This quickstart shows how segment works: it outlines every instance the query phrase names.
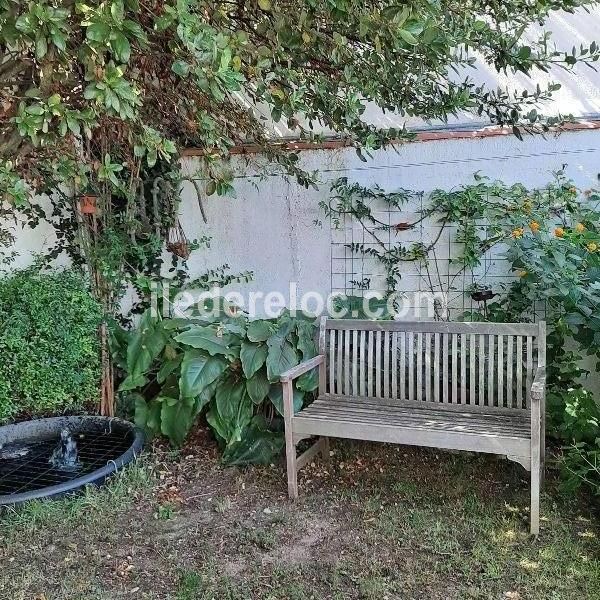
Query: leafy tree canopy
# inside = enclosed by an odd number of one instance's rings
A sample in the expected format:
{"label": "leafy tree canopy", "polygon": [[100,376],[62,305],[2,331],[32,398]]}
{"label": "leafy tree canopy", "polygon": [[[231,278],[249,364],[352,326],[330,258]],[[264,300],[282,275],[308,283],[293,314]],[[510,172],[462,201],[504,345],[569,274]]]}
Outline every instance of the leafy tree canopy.
{"label": "leafy tree canopy", "polygon": [[596,62],[599,54],[596,44],[563,52],[554,48],[547,32],[534,42],[525,42],[524,33],[528,25],[545,21],[553,10],[571,11],[592,3],[582,0],[484,0],[454,0],[397,2],[390,0],[177,0],[169,2],[122,0],[84,3],[71,0],[0,0],[0,193],[18,207],[26,203],[28,190],[39,190],[66,181],[79,190],[90,180],[129,190],[132,174],[177,156],[183,146],[197,146],[206,152],[209,193],[230,189],[219,162],[235,144],[249,141],[264,146],[272,160],[302,177],[293,154],[278,151],[271,143],[264,120],[252,107],[263,106],[275,122],[282,120],[301,137],[315,139],[312,129],[315,123],[346,136],[358,147],[374,150],[391,140],[410,136],[406,131],[376,129],[360,119],[367,101],[402,115],[443,120],[461,110],[489,116],[492,123],[544,127],[554,124],[533,108],[550,95],[555,85],[512,94],[475,85],[470,78],[449,75],[481,60],[498,71],[531,73],[558,64],[570,69],[577,61]]}

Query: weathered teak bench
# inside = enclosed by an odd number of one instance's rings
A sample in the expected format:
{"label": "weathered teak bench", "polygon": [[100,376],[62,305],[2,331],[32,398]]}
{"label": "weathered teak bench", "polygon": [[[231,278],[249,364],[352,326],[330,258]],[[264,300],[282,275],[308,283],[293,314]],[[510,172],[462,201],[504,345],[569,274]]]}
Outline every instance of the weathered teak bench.
{"label": "weathered teak bench", "polygon": [[[490,453],[505,456],[531,471],[531,533],[539,533],[539,494],[543,476],[545,403],[545,324],[520,324],[335,320],[323,317],[320,326],[318,356],[282,374],[289,496],[298,497],[297,471],[319,452],[328,455],[328,436]],[[316,401],[294,415],[293,409],[293,379],[317,366],[319,370],[319,392]],[[320,440],[297,459],[296,446],[299,440],[320,435]]]}

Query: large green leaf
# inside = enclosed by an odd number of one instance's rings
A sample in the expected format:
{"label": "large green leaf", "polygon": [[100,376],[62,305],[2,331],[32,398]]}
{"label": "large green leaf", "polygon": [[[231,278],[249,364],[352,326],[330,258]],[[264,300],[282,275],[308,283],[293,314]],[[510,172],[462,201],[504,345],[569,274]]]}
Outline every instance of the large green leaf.
{"label": "large green leaf", "polygon": [[204,325],[208,325],[209,323],[206,319],[178,317],[173,317],[163,322],[163,327],[165,330],[186,329],[199,324]]}
{"label": "large green leaf", "polygon": [[251,342],[243,341],[241,345],[240,357],[243,371],[247,379],[251,378],[265,363],[267,357],[268,349],[267,345],[263,344],[256,344]]}
{"label": "large green leaf", "polygon": [[207,404],[212,400],[215,395],[219,382],[218,378],[217,380],[205,387],[200,394],[196,397],[194,411],[197,416]]}
{"label": "large green leaf", "polygon": [[143,396],[139,393],[135,393],[130,396],[130,398],[133,402],[134,406],[134,421],[137,426],[141,428],[146,428],[146,424],[148,420],[149,414],[149,408],[148,404]]}
{"label": "large green leaf", "polygon": [[238,320],[230,322],[223,323],[223,329],[228,332],[243,337],[246,335],[246,328],[245,321],[239,318],[235,318]]}
{"label": "large green leaf", "polygon": [[228,426],[219,413],[215,405],[213,404],[211,409],[206,413],[206,419],[209,425],[213,431],[223,442],[227,443],[229,432]]}
{"label": "large green leaf", "polygon": [[188,350],[184,355],[181,365],[181,369],[179,382],[180,396],[188,398],[194,398],[201,394],[203,390],[221,376],[227,367],[227,362],[221,358],[208,356],[204,353],[198,350]]}
{"label": "large green leaf", "polygon": [[253,405],[247,393],[243,382],[235,382],[230,380],[224,382],[217,388],[214,409],[207,414],[208,421],[217,431],[218,435],[223,438],[227,445],[240,441],[243,432],[252,418]]}
{"label": "large green leaf", "polygon": [[317,389],[319,384],[319,375],[318,368],[315,368],[301,375],[296,381],[296,387],[300,390],[304,392],[311,392]]}
{"label": "large green leaf", "polygon": [[270,464],[281,452],[285,443],[284,437],[279,433],[269,431],[263,416],[255,416],[250,424],[243,432],[242,439],[225,449],[223,456],[223,462],[231,466],[235,465],[254,464]]}
{"label": "large green leaf", "polygon": [[142,374],[136,375],[128,375],[123,382],[119,385],[119,391],[122,392],[129,391],[143,387],[148,381],[148,378]]}
{"label": "large green leaf", "polygon": [[[284,417],[283,396],[283,387],[280,385],[272,385],[268,395],[269,399],[272,403],[280,415]],[[293,402],[294,414],[298,412],[303,406],[304,392],[303,392],[295,388],[293,390]]]}
{"label": "large green leaf", "polygon": [[155,398],[148,402],[143,397],[141,394],[136,394],[135,399],[135,424],[151,434],[157,434],[160,430],[160,424],[161,402]]}
{"label": "large green leaf", "polygon": [[162,403],[161,412],[161,432],[174,444],[179,446],[183,443],[193,424],[194,420],[194,399],[167,398],[160,398]]}
{"label": "large green leaf", "polygon": [[212,356],[219,354],[222,355],[231,355],[230,345],[233,341],[231,334],[219,332],[217,328],[213,326],[195,326],[175,336],[175,340],[181,343],[197,349],[201,349],[205,350]]}
{"label": "large green leaf", "polygon": [[241,382],[235,382],[228,380],[220,385],[216,391],[216,407],[219,413],[224,420],[232,423],[236,420],[238,411],[243,397],[245,394],[245,385]]}
{"label": "large green leaf", "polygon": [[317,349],[315,341],[315,336],[316,330],[314,322],[299,319],[296,324],[296,330],[298,338],[297,346],[302,355],[302,360],[304,361],[314,357],[317,353]]}
{"label": "large green leaf", "polygon": [[257,320],[249,322],[246,333],[248,338],[251,342],[265,342],[275,331],[275,326],[271,322],[264,320]]}
{"label": "large green leaf", "polygon": [[257,405],[261,403],[265,398],[268,395],[271,385],[267,378],[266,374],[264,370],[258,370],[251,378],[246,381],[246,386],[247,392],[253,403]]}
{"label": "large green leaf", "polygon": [[268,341],[268,354],[266,362],[267,368],[267,376],[270,381],[277,381],[282,373],[294,366],[298,365],[298,357],[296,351],[290,342],[285,339],[278,336],[273,336]]}
{"label": "large green leaf", "polygon": [[154,360],[158,357],[165,347],[166,341],[166,337],[160,322],[153,318],[149,308],[142,316],[138,328],[131,337],[129,343],[127,350],[127,363],[128,375],[134,378],[144,374],[150,369]]}
{"label": "large green leaf", "polygon": [[181,365],[183,357],[182,355],[179,355],[174,358],[169,360],[165,360],[162,364],[157,374],[156,380],[160,384],[164,383],[168,376],[170,375]]}
{"label": "large green leaf", "polygon": [[109,342],[112,360],[115,365],[123,371],[127,371],[127,350],[132,333],[113,320],[109,322]]}

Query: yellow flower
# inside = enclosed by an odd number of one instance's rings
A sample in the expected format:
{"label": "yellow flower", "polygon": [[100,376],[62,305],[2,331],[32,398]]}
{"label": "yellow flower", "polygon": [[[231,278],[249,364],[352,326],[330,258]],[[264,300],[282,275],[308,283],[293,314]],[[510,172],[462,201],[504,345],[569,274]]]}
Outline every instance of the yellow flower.
{"label": "yellow flower", "polygon": [[522,209],[525,214],[530,214],[532,209],[532,203],[530,199],[526,198],[523,204]]}
{"label": "yellow flower", "polygon": [[521,227],[514,229],[511,234],[512,237],[516,239],[517,239],[522,237],[524,233],[524,229]]}
{"label": "yellow flower", "polygon": [[539,223],[535,222],[537,221],[532,221],[529,225],[533,233],[537,233],[539,231],[540,227]]}
{"label": "yellow flower", "polygon": [[595,253],[598,248],[598,246],[595,242],[591,242],[587,244],[587,248],[589,252],[593,253],[594,251]]}
{"label": "yellow flower", "polygon": [[565,232],[563,228],[561,227],[557,227],[554,231],[554,235],[559,238],[565,237],[564,236]]}
{"label": "yellow flower", "polygon": [[578,233],[580,233],[584,232],[586,228],[585,227],[582,223],[577,223],[575,227],[575,231]]}
{"label": "yellow flower", "polygon": [[523,278],[527,276],[528,274],[529,273],[525,270],[521,270],[523,271],[519,271],[519,277]]}

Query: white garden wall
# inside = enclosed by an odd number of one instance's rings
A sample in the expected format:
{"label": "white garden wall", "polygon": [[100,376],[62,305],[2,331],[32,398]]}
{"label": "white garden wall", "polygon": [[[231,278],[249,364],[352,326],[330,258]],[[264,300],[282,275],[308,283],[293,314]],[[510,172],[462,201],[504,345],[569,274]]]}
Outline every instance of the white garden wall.
{"label": "white garden wall", "polygon": [[[552,172],[566,166],[567,175],[582,189],[597,186],[600,169],[600,130],[569,132],[556,137],[527,137],[521,142],[512,136],[421,142],[378,153],[367,163],[361,162],[352,149],[302,152],[302,161],[305,169],[319,169],[322,182],[318,190],[307,190],[281,176],[259,177],[243,158],[237,158],[236,198],[209,197],[203,199],[208,224],[203,223],[192,184],[184,184],[181,220],[187,236],[191,239],[207,235],[212,238],[210,248],[199,251],[189,260],[190,276],[200,275],[208,269],[228,263],[232,272],[252,270],[255,278],[249,283],[229,286],[246,294],[251,291],[280,292],[288,299],[290,282],[297,282],[298,296],[308,292],[317,292],[326,296],[334,288],[343,288],[344,284],[332,276],[332,240],[335,236],[319,208],[319,202],[329,197],[329,181],[343,176],[367,186],[377,183],[389,192],[400,187],[428,192],[436,188],[448,189],[471,181],[474,171],[508,183],[520,182],[528,186],[543,186],[551,180]],[[30,263],[34,254],[43,251],[53,242],[53,231],[44,224],[32,231],[15,224],[17,260],[15,266],[24,266]],[[403,289],[418,289],[420,277],[412,271],[403,279]],[[185,168],[190,174],[197,169],[193,159],[186,159]],[[323,220],[322,226],[314,225],[317,220]],[[594,388],[600,388],[594,380]]]}
{"label": "white garden wall", "polygon": [[[253,270],[255,274],[253,282],[233,287],[244,290],[279,291],[288,297],[289,281],[297,282],[299,295],[312,290],[326,295],[333,289],[344,289],[343,276],[331,274],[340,271],[338,249],[331,244],[336,238],[319,208],[319,201],[329,198],[329,181],[342,176],[367,186],[377,183],[389,192],[400,187],[428,192],[438,187],[446,189],[472,182],[475,171],[507,183],[521,182],[527,186],[543,186],[553,178],[552,172],[565,165],[568,176],[582,189],[597,186],[600,169],[600,131],[564,133],[558,137],[528,137],[522,142],[511,136],[425,142],[416,143],[376,154],[368,163],[361,162],[352,149],[302,152],[303,165],[308,169],[319,169],[322,182],[319,190],[306,189],[280,176],[267,177],[261,181],[250,171],[236,179],[237,199],[210,197],[203,200],[209,224],[203,224],[191,184],[186,184],[183,191],[182,222],[188,237],[212,236],[211,248],[197,253],[190,261],[192,275],[227,262],[233,271]],[[408,270],[402,289],[417,289],[419,276]],[[194,161],[190,158],[185,168],[194,171]],[[316,220],[323,220],[321,227],[314,224]]]}
{"label": "white garden wall", "polygon": [[[343,289],[344,281],[331,273],[339,271],[339,255],[331,243],[337,239],[319,208],[319,202],[329,198],[329,183],[340,176],[367,186],[378,184],[389,192],[400,187],[428,192],[436,188],[449,189],[472,181],[475,172],[509,183],[520,182],[528,186],[543,186],[551,180],[552,172],[567,164],[566,172],[581,189],[597,186],[600,169],[600,130],[564,132],[558,137],[527,137],[522,142],[511,136],[420,142],[377,153],[369,162],[363,164],[351,148],[302,152],[302,165],[309,170],[319,170],[321,182],[319,189],[306,189],[280,175],[258,177],[251,163],[240,157],[235,158],[237,198],[209,197],[203,199],[208,224],[203,223],[192,183],[185,183],[182,191],[181,222],[188,237],[192,239],[207,235],[212,238],[210,248],[201,250],[192,255],[189,262],[191,277],[226,263],[231,267],[231,272],[254,271],[254,278],[251,283],[231,286],[242,291],[281,292],[288,299],[290,282],[297,282],[299,296],[312,291],[327,295],[333,289]],[[15,266],[27,266],[35,253],[44,251],[53,241],[53,230],[44,224],[32,231],[15,224],[17,260]],[[417,289],[419,278],[415,272],[407,272],[402,289]],[[189,174],[196,171],[195,159],[185,159],[185,169]]]}

